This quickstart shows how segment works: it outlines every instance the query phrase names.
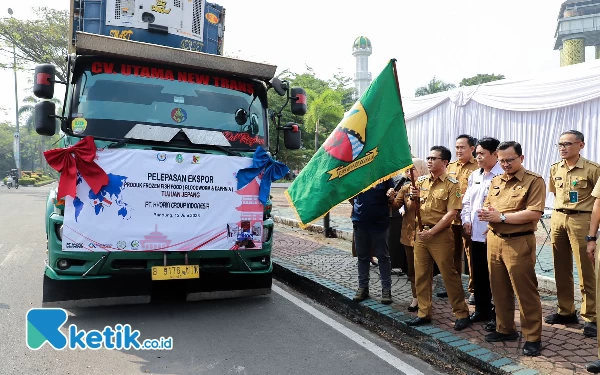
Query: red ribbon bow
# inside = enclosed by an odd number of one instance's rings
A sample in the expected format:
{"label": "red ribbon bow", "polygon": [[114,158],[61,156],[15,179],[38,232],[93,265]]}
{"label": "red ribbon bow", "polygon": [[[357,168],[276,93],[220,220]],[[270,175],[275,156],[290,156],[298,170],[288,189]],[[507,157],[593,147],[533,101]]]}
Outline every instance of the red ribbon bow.
{"label": "red ribbon bow", "polygon": [[94,160],[96,156],[96,147],[92,136],[87,136],[73,146],[66,148],[49,150],[44,152],[45,159],[51,167],[61,173],[57,198],[62,198],[68,195],[74,198],[76,197],[76,189],[77,171],[78,171],[96,195],[102,187],[108,184],[108,176],[102,168],[96,164]]}

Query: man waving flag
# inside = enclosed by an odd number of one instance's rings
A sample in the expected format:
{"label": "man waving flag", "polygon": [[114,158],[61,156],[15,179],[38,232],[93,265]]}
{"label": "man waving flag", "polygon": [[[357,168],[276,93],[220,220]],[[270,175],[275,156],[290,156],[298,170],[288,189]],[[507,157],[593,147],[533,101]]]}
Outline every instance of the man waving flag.
{"label": "man waving flag", "polygon": [[408,142],[401,99],[399,93],[395,63],[393,58],[345,116],[287,190],[285,194],[300,221],[300,226],[304,228],[311,222],[325,215],[331,208],[407,168],[412,165],[412,158]]}

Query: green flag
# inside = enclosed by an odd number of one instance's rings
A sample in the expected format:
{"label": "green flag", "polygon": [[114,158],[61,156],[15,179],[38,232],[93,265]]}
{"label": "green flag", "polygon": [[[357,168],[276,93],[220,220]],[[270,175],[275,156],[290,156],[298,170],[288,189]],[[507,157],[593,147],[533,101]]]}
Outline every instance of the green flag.
{"label": "green flag", "polygon": [[353,106],[293,182],[285,193],[299,220],[302,228],[306,227],[309,223],[325,215],[336,205],[385,180],[412,165],[412,158],[408,141],[395,69],[395,60],[391,60],[386,67]]}

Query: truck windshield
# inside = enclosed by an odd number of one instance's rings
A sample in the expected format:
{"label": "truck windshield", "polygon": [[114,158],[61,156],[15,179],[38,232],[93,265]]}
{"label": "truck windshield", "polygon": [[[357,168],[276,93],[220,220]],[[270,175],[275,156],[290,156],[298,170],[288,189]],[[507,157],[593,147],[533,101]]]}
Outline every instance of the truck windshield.
{"label": "truck windshield", "polygon": [[[76,83],[71,111],[70,130],[75,134],[83,136],[90,135],[107,139],[122,139],[137,124],[172,127],[196,128],[221,132],[229,141],[234,149],[254,149],[259,145],[265,144],[267,122],[266,115],[266,94],[262,83],[240,78],[156,65],[96,60],[91,60],[79,66],[75,73]],[[241,125],[236,122],[236,114],[240,109],[246,112],[246,121]]]}

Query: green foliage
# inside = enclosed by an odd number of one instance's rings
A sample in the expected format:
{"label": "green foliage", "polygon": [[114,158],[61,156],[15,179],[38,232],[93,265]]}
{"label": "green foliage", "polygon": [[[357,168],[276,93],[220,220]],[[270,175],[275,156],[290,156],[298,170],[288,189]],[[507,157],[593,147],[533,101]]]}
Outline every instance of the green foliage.
{"label": "green foliage", "polygon": [[23,177],[19,179],[19,185],[26,186],[31,186],[35,184],[36,180],[32,178]]}
{"label": "green foliage", "polygon": [[16,48],[17,64],[21,69],[33,64],[47,63],[54,64],[57,68],[56,75],[59,80],[66,81],[67,65],[65,58],[67,54],[69,24],[67,11],[60,10],[44,7],[33,8],[37,18],[33,20],[22,20],[15,18],[7,18],[0,20],[0,36],[1,46],[0,65],[7,67],[13,65],[13,43]]}
{"label": "green foliage", "polygon": [[421,86],[415,90],[415,95],[416,97],[428,95],[446,91],[456,88],[455,84],[443,82],[444,81],[439,80],[434,76],[432,80],[425,86]]}
{"label": "green foliage", "polygon": [[460,87],[477,85],[494,81],[499,80],[505,79],[505,75],[485,74],[476,74],[478,75],[468,78],[463,78],[460,83],[459,85]]}
{"label": "green foliage", "polygon": [[[289,102],[282,111],[281,126],[293,121],[301,126],[302,138],[302,146],[300,150],[286,150],[283,144],[283,134],[280,134],[279,151],[275,158],[284,163],[292,170],[303,168],[315,152],[315,129],[318,121],[317,146],[319,148],[343,117],[345,111],[349,110],[354,103],[353,95],[355,90],[351,85],[352,79],[339,74],[334,75],[333,79],[325,80],[317,78],[312,68],[307,67],[307,71],[301,74],[295,74],[285,69],[277,78],[291,82],[289,87],[303,87],[307,93],[307,102],[308,108],[307,113],[304,117],[295,116],[290,112]],[[285,103],[285,97],[280,97],[273,90],[269,90],[268,95],[269,108],[275,112],[279,111]],[[273,152],[276,148],[278,134],[272,121],[269,128],[270,134],[270,147]]]}

